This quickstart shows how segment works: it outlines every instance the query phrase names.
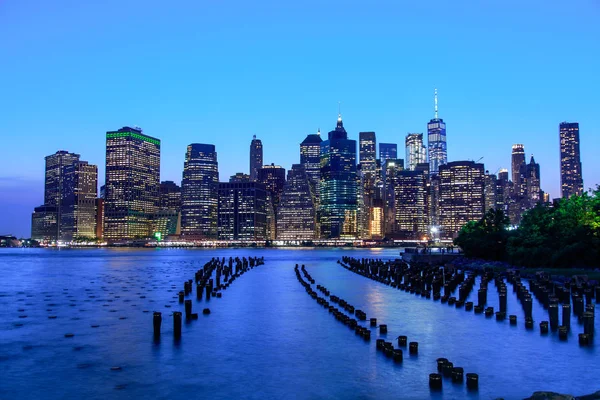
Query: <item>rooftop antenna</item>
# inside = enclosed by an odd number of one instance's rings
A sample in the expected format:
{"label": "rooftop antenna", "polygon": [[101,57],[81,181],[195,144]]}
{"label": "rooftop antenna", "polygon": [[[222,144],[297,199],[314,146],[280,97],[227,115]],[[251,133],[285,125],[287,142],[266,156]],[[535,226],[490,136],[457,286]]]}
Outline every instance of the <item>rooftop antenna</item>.
{"label": "rooftop antenna", "polygon": [[341,101],[338,101],[338,121],[341,121]]}
{"label": "rooftop antenna", "polygon": [[320,128],[318,128],[317,135],[320,136],[321,132],[320,133]]}
{"label": "rooftop antenna", "polygon": [[435,119],[438,119],[438,101],[437,92],[437,88],[435,88],[434,93],[434,105]]}

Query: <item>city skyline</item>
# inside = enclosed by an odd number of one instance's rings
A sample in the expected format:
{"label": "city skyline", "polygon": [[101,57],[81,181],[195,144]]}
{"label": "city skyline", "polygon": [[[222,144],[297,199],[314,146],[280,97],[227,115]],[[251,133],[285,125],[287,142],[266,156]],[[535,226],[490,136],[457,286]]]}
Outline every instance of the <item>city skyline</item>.
{"label": "city skyline", "polygon": [[[558,125],[561,121],[579,122],[584,190],[600,182],[600,165],[591,152],[600,145],[600,136],[595,123],[598,81],[589,79],[599,67],[598,27],[593,24],[598,8],[583,3],[568,6],[535,2],[513,6],[474,5],[463,14],[443,2],[434,6],[389,4],[385,14],[371,10],[364,15],[354,2],[326,4],[300,10],[293,4],[274,8],[257,6],[266,12],[249,22],[243,19],[248,6],[241,3],[219,26],[209,18],[226,13],[224,5],[187,5],[187,10],[172,11],[162,23],[161,11],[153,7],[80,5],[66,10],[57,20],[42,18],[54,6],[39,3],[39,13],[32,13],[22,4],[3,4],[7,19],[0,32],[15,39],[1,48],[9,61],[0,67],[6,95],[0,101],[5,114],[0,123],[0,132],[6,140],[2,148],[0,184],[0,232],[28,236],[30,210],[43,203],[43,157],[62,149],[77,153],[98,167],[99,185],[104,178],[103,133],[114,127],[140,125],[146,134],[162,139],[161,180],[180,181],[185,146],[191,143],[212,143],[219,153],[221,178],[248,170],[248,143],[254,133],[264,144],[264,164],[277,164],[288,170],[298,161],[297,145],[310,133],[329,130],[340,100],[349,139],[357,140],[360,131],[375,131],[378,143],[396,143],[401,156],[407,132],[427,132],[427,122],[433,118],[433,89],[439,88],[439,116],[447,123],[448,161],[482,159],[487,169],[510,168],[510,147],[520,142],[541,166],[542,186],[552,199],[560,196]],[[105,26],[93,22],[116,12],[131,17],[131,33],[106,32]],[[31,138],[25,161],[16,169],[17,150],[25,136]],[[443,35],[422,30],[431,18],[438,19]],[[426,61],[434,48],[444,65],[430,65]],[[335,51],[346,57],[343,66],[327,61]],[[345,33],[326,34],[316,27],[327,24]],[[577,63],[561,55],[558,48],[574,53]],[[156,25],[176,28],[170,33],[150,29]],[[520,37],[506,48],[507,34]],[[191,18],[202,10],[202,25]],[[36,43],[42,28],[46,42]],[[73,58],[76,49],[83,49],[81,57]],[[244,20],[246,25],[225,33]],[[203,34],[215,42],[199,41]],[[160,54],[161,62],[154,63],[154,54]],[[376,26],[368,16],[380,18]],[[310,25],[292,23],[297,18]],[[129,61],[110,64],[110,59]]]}

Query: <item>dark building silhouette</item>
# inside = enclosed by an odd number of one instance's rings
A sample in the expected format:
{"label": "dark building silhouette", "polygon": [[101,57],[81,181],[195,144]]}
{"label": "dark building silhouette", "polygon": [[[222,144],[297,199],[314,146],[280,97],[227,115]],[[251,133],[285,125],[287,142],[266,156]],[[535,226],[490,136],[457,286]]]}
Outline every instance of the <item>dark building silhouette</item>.
{"label": "dark building silhouette", "polygon": [[580,158],[580,150],[579,123],[562,122],[559,127],[560,147],[560,167],[561,197],[568,198],[573,195],[581,195],[583,191],[582,166]]}
{"label": "dark building silhouette", "polygon": [[160,210],[169,210],[180,211],[181,207],[181,187],[172,181],[164,181],[160,183]]}
{"label": "dark building silhouette", "polygon": [[382,167],[384,165],[386,160],[391,159],[397,159],[397,144],[387,143],[380,143],[379,146],[379,159],[381,163]]}
{"label": "dark building silhouette", "polygon": [[286,180],[286,171],[283,167],[272,164],[262,166],[258,171],[257,181],[265,185],[266,189],[270,194],[271,199],[275,212],[278,206],[280,199]]}
{"label": "dark building silhouette", "polygon": [[218,234],[217,227],[218,199],[218,188],[219,180],[217,156],[214,145],[197,143],[188,145],[185,158],[181,191],[181,236],[196,239],[216,239]]}
{"label": "dark building silhouette", "polygon": [[250,182],[250,176],[247,174],[240,172],[239,172],[234,175],[230,176],[229,181],[231,183],[239,183]]}
{"label": "dark building silhouette", "polygon": [[261,140],[256,138],[256,135],[254,135],[250,145],[250,162],[249,173],[251,181],[256,181],[258,176],[258,171],[263,165],[263,146]]}

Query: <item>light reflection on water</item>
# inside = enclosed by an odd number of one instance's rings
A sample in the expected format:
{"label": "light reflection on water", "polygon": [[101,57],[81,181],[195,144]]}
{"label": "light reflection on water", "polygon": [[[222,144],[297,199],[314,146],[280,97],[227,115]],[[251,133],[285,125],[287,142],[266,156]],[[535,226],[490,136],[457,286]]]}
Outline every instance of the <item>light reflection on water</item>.
{"label": "light reflection on water", "polygon": [[[579,348],[576,334],[583,330],[574,318],[571,323],[574,328],[567,343],[559,342],[555,334],[540,338],[538,329],[525,332],[523,314],[509,284],[508,311],[519,315],[518,327],[405,293],[349,272],[335,263],[341,256],[397,258],[397,249],[305,249],[272,249],[181,250],[177,249],[130,250],[126,249],[74,250],[1,250],[0,255],[0,378],[0,398],[170,398],[184,396],[220,398],[383,398],[523,398],[540,389],[582,394],[600,389],[594,378],[600,375],[597,347]],[[315,280],[388,327],[388,341],[402,334],[419,343],[419,357],[404,356],[403,365],[396,365],[375,350],[376,330],[367,344],[312,300],[296,280],[292,266],[303,263]],[[213,313],[183,326],[181,343],[173,343],[171,312],[184,308],[177,301],[177,292],[210,257],[248,256],[265,256],[266,264],[243,275],[217,299],[197,303],[192,293],[194,313],[208,306]],[[435,371],[437,357],[448,357],[455,365],[480,374],[480,391],[468,394],[464,386],[444,381],[443,392],[431,396],[428,386],[428,374]],[[156,345],[152,339],[152,311],[163,311],[162,340]],[[535,323],[547,318],[547,313],[534,301]],[[489,284],[488,304],[498,308],[497,291]],[[122,366],[122,371],[110,371],[111,366]],[[75,333],[74,338],[65,338],[64,333]]]}

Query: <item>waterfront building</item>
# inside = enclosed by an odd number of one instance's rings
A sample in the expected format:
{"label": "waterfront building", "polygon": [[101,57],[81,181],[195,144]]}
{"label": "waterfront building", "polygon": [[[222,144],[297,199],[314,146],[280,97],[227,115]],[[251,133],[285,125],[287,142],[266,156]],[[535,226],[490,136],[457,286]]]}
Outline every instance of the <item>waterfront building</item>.
{"label": "waterfront building", "polygon": [[375,132],[359,132],[359,164],[357,170],[357,189],[358,193],[357,202],[357,233],[359,238],[370,238],[370,212],[373,205],[373,201],[377,198],[376,193],[377,166],[376,149],[376,137]]}
{"label": "waterfront building", "polygon": [[321,160],[320,207],[321,237],[326,239],[335,238],[351,238],[356,236],[357,192],[356,169],[356,141],[348,139],[347,133],[343,125],[341,113],[338,117],[336,128],[328,133],[328,139],[321,143]]}
{"label": "waterfront building", "polygon": [[267,191],[265,185],[257,182],[238,182],[228,183],[222,182],[218,184],[218,236],[219,240],[267,240],[267,234],[266,227],[267,221],[266,211],[267,205]]}
{"label": "waterfront building", "polygon": [[256,138],[256,135],[254,135],[250,145],[250,162],[249,173],[251,181],[256,181],[258,177],[258,171],[263,165],[263,148],[262,141]]}
{"label": "waterfront building", "polygon": [[164,181],[160,183],[160,204],[159,208],[162,210],[169,210],[180,211],[181,207],[181,189],[179,185],[172,181]]}
{"label": "waterfront building", "polygon": [[103,239],[104,235],[103,231],[104,227],[104,198],[98,197],[95,201],[95,205],[96,213],[95,217],[96,221],[96,230],[95,237],[98,239]]}
{"label": "waterfront building", "polygon": [[59,239],[63,241],[69,241],[79,238],[84,238],[91,239],[96,237],[96,209],[97,187],[97,166],[84,161],[77,161],[72,164],[64,166],[62,173],[60,210],[58,219],[59,227]]}
{"label": "waterfront building", "polygon": [[312,185],[304,167],[302,164],[293,164],[287,175],[287,180],[284,187],[277,210],[276,226],[276,238],[279,240],[297,240],[302,241],[311,240],[316,238],[316,217],[315,198]]}
{"label": "waterfront building", "polygon": [[369,238],[378,240],[383,238],[385,234],[384,227],[384,204],[383,199],[379,198],[373,200],[372,205],[370,208],[369,217]]}
{"label": "waterfront building", "polygon": [[247,174],[240,172],[239,172],[234,175],[230,176],[229,181],[231,183],[239,183],[250,182],[250,176]]}
{"label": "waterfront building", "polygon": [[579,195],[583,194],[582,164],[580,158],[580,149],[579,126],[577,122],[572,123],[566,122],[562,122],[559,127],[560,147],[560,169],[561,197],[568,198],[573,195]]}
{"label": "waterfront building", "polygon": [[153,237],[158,240],[164,240],[167,236],[176,235],[180,235],[181,212],[173,209],[161,209],[152,215],[151,221],[152,227],[151,229]]}
{"label": "waterfront building", "polygon": [[434,95],[434,119],[430,120],[427,126],[428,130],[428,151],[430,167],[429,173],[433,175],[438,174],[440,166],[447,163],[446,123],[442,119],[438,117],[438,111],[437,88]]}
{"label": "waterfront building", "polygon": [[427,150],[424,144],[423,139],[423,133],[409,133],[406,137],[405,141],[406,163],[407,169],[411,171],[415,170],[418,164],[427,162]]}
{"label": "waterfront building", "polygon": [[188,144],[185,158],[181,191],[181,233],[184,238],[195,239],[216,239],[218,234],[217,228],[218,196],[219,177],[217,155],[214,144]]}
{"label": "waterfront building", "polygon": [[286,170],[281,166],[273,164],[262,166],[258,171],[257,181],[265,185],[265,186],[270,193],[274,210],[276,211],[279,203],[281,194],[283,190],[286,180]]}
{"label": "waterfront building", "polygon": [[51,242],[57,240],[58,215],[57,206],[42,205],[35,208],[32,214],[31,231],[31,239],[42,242]]}
{"label": "waterfront building", "polygon": [[395,221],[394,236],[398,238],[420,240],[428,233],[427,205],[426,198],[426,177],[423,170],[402,170],[395,173],[394,198],[394,217]]}
{"label": "waterfront building", "polygon": [[385,161],[389,159],[397,159],[397,144],[387,143],[380,143],[379,146],[379,158],[382,166],[385,165]]}
{"label": "waterfront building", "polygon": [[151,228],[151,216],[158,210],[160,202],[160,140],[144,134],[140,128],[124,127],[116,131],[110,131],[106,133],[106,152],[104,222],[104,237],[107,241],[112,242],[149,237]]}
{"label": "waterfront building", "polygon": [[459,231],[467,222],[481,219],[484,214],[484,198],[485,176],[483,164],[472,162],[474,161],[455,161],[440,166],[439,173],[440,179],[439,198],[439,214],[442,238],[447,239],[451,239],[455,238]]}

